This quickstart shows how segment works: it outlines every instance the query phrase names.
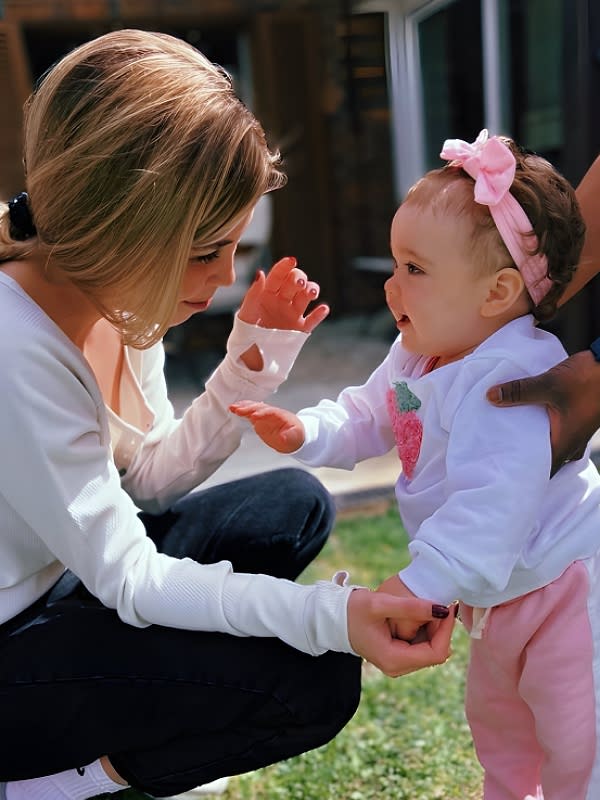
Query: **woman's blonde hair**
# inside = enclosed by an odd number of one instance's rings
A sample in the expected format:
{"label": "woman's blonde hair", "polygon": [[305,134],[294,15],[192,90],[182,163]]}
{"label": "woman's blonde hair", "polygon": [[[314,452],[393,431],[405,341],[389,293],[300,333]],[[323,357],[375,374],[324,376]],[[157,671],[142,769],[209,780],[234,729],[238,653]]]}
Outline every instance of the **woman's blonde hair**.
{"label": "woman's blonde hair", "polygon": [[187,43],[168,35],[135,30],[118,30],[92,40],[69,53],[48,72],[26,104],[24,146],[26,185],[38,238],[18,243],[10,237],[7,208],[3,205],[0,235],[0,260],[26,256],[35,242],[72,281],[94,301],[104,316],[121,331],[126,343],[146,348],[164,335],[172,316],[191,247],[211,245],[240,220],[264,193],[282,185],[286,180],[277,167],[279,156],[268,149],[262,127],[234,92],[229,76]]}

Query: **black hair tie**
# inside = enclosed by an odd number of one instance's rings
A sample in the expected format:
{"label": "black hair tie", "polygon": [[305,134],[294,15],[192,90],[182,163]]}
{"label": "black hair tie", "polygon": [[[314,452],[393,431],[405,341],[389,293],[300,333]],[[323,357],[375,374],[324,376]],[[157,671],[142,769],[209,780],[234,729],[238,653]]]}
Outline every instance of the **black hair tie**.
{"label": "black hair tie", "polygon": [[10,225],[10,234],[13,239],[21,241],[35,236],[37,232],[33,220],[29,206],[29,197],[27,192],[22,192],[8,201]]}

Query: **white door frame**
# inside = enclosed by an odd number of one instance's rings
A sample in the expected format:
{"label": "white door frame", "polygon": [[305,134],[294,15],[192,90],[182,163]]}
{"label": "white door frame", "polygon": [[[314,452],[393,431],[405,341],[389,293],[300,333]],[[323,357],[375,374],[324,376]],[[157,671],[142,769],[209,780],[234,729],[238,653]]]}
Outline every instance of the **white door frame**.
{"label": "white door frame", "polygon": [[[356,14],[381,12],[386,13],[386,56],[391,117],[392,158],[396,198],[399,203],[409,188],[425,172],[423,105],[418,29],[419,24],[430,15],[458,0],[365,0],[354,9]],[[484,125],[493,133],[501,132],[504,114],[502,98],[499,17],[499,0],[481,0],[484,103]]]}

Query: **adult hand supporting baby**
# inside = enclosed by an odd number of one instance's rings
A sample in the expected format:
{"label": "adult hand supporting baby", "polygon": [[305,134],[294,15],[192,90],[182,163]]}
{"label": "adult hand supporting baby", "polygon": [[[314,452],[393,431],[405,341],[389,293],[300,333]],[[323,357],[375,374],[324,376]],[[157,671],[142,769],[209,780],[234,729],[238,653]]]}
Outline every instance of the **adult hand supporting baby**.
{"label": "adult hand supporting baby", "polygon": [[[487,395],[489,400],[500,407],[527,404],[536,404],[546,408],[550,419],[552,454],[552,476],[564,463],[581,457],[590,438],[600,426],[600,365],[595,360],[590,349],[576,353],[542,375],[513,381],[490,388]],[[600,156],[598,156],[583,177],[576,190],[576,194],[586,226],[586,236],[578,267],[572,280],[567,286],[559,302],[560,307],[600,272]]]}
{"label": "adult hand supporting baby", "polygon": [[552,452],[552,476],[564,463],[581,458],[591,437],[600,426],[600,366],[589,349],[575,354],[544,373],[533,377],[517,379],[489,389],[487,395],[489,401],[498,406],[510,406],[528,404],[536,404],[544,407],[549,415]]}
{"label": "adult hand supporting baby", "polygon": [[450,611],[428,640],[415,644],[393,637],[388,623],[389,619],[401,620],[417,629],[439,620],[442,610],[429,601],[416,598],[399,598],[380,591],[372,592],[365,589],[355,589],[348,600],[348,624],[349,638],[354,651],[373,664],[390,677],[398,677],[428,666],[444,664],[450,654],[450,643],[455,617]]}
{"label": "adult hand supporting baby", "polygon": [[[423,623],[413,619],[402,618],[389,618],[388,623],[392,637],[414,643],[428,640],[437,628],[440,619],[447,607],[439,605],[434,605],[434,622],[428,621],[427,630]],[[376,590],[400,598],[413,599],[417,596],[407,587],[396,573],[382,582]]]}

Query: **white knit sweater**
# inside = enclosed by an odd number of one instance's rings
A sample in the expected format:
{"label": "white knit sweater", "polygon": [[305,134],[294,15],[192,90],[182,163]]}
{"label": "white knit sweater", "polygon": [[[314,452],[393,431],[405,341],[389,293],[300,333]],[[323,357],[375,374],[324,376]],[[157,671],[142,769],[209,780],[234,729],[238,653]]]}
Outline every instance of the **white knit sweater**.
{"label": "white knit sweater", "polygon": [[[106,409],[94,376],[81,352],[14,281],[0,271],[0,623],[31,604],[54,583],[66,566],[76,573],[91,592],[135,627],[156,624],[193,630],[218,631],[241,636],[275,636],[305,652],[318,655],[328,649],[352,653],[347,634],[347,600],[351,589],[326,582],[305,586],[267,576],[234,573],[229,562],[207,565],[159,554],[138,517],[138,509],[159,512],[207,478],[240,444],[240,421],[228,411],[229,404],[241,398],[264,399],[286,378],[306,336],[298,331],[276,331],[235,321],[225,359],[181,420],[175,420],[163,375],[164,353],[161,343],[145,351],[127,350],[121,388],[121,418]],[[253,342],[259,346],[266,364],[260,373],[248,370],[238,358]]]}

